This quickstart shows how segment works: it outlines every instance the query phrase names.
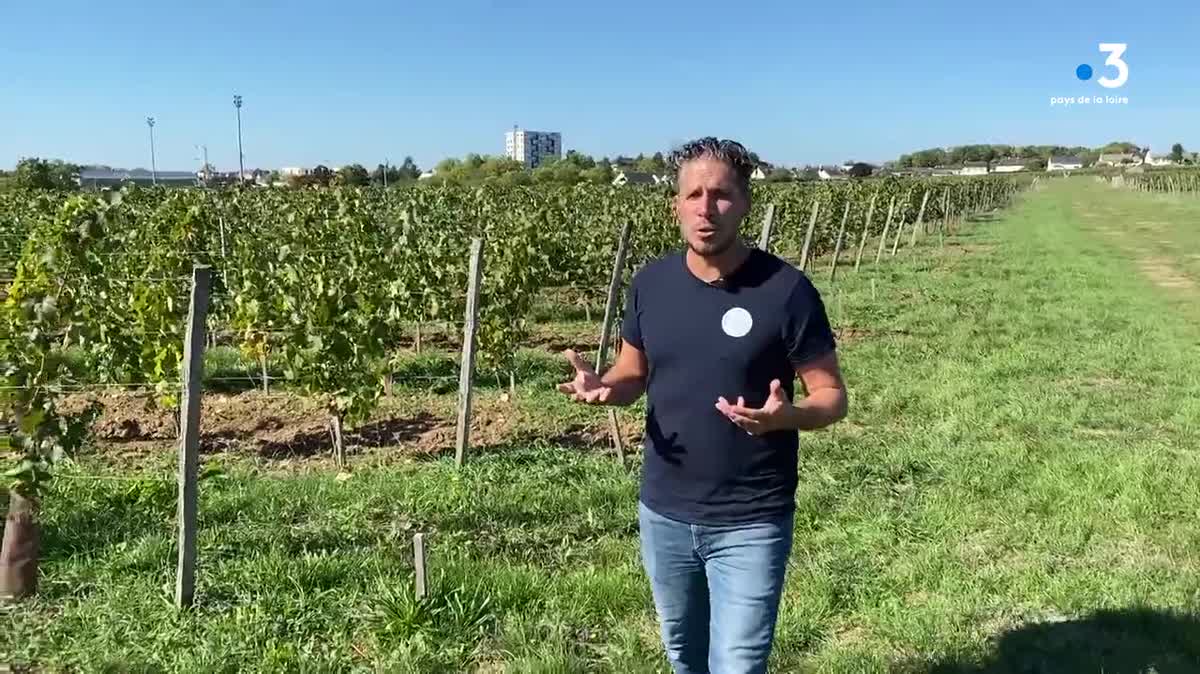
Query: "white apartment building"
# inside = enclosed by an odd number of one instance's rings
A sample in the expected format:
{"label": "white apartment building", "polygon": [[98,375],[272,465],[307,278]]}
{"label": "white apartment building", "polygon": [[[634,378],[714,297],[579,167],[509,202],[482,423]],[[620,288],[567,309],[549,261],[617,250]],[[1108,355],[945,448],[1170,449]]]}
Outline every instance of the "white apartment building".
{"label": "white apartment building", "polygon": [[555,132],[544,132],[524,130],[515,127],[512,131],[506,132],[505,137],[506,149],[505,153],[508,158],[523,162],[526,168],[535,168],[540,165],[543,159],[547,157],[562,158],[562,150],[561,133]]}

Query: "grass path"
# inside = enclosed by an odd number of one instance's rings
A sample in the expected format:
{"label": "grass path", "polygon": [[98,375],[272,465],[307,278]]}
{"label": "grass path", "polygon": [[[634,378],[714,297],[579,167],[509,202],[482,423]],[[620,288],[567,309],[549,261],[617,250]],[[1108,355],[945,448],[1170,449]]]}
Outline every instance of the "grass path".
{"label": "grass path", "polygon": [[[1193,671],[1200,667],[1200,371],[1200,321],[1183,288],[1164,287],[1139,270],[1138,247],[1150,245],[1147,232],[1121,226],[1130,219],[1167,222],[1156,236],[1177,241],[1169,257],[1184,275],[1200,244],[1171,204],[1074,179],[1050,183],[997,220],[970,225],[940,248],[935,238],[826,288],[824,271],[815,274],[843,340],[842,353],[851,387],[851,419],[803,440],[795,549],[776,643],[774,671],[870,672]],[[232,463],[202,485],[198,608],[180,615],[167,605],[173,570],[173,487],[167,472],[149,473],[145,482],[60,481],[46,502],[44,582],[39,599],[0,613],[0,661],[113,671],[362,671],[665,672],[636,546],[636,474],[619,471],[607,457],[555,447],[521,446],[481,455],[459,473],[447,459],[361,468],[345,480],[316,472],[281,479],[247,461]],[[413,531],[430,531],[430,557],[438,578],[429,603],[412,602],[409,539]],[[569,408],[547,391],[520,390],[525,405],[542,400],[548,428],[593,412]]]}

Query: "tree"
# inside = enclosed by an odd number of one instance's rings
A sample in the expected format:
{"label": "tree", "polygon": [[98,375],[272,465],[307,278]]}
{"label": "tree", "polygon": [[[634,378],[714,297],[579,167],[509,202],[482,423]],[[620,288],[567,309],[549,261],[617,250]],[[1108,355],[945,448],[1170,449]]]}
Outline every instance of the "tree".
{"label": "tree", "polygon": [[77,186],[75,179],[81,167],[58,160],[50,161],[38,158],[23,158],[18,163],[13,175],[13,179],[17,187],[33,189],[64,190],[74,190]]}
{"label": "tree", "polygon": [[1181,143],[1176,143],[1172,145],[1170,156],[1173,161],[1178,162],[1182,162],[1184,158],[1184,148]]}
{"label": "tree", "polygon": [[1140,148],[1137,144],[1130,142],[1123,142],[1119,141],[1109,143],[1099,150],[1100,153],[1132,153],[1136,154],[1140,152]]}
{"label": "tree", "polygon": [[585,182],[594,184],[603,185],[611,184],[614,178],[613,172],[610,164],[605,162],[599,163],[594,167],[580,172],[580,179]]}
{"label": "tree", "polygon": [[339,184],[350,186],[367,186],[370,182],[370,176],[366,168],[361,165],[356,163],[342,167],[338,172],[338,180]]}
{"label": "tree", "polygon": [[634,167],[636,171],[660,175],[667,172],[666,163],[661,152],[649,157],[640,154],[635,162]]}
{"label": "tree", "polygon": [[312,169],[308,177],[307,183],[323,186],[328,186],[332,181],[334,177],[333,170],[323,165],[318,165]]}
{"label": "tree", "polygon": [[389,165],[385,167],[383,164],[378,164],[376,168],[371,172],[370,179],[371,184],[376,185],[391,185],[402,181],[402,173],[399,167]]}
{"label": "tree", "polygon": [[415,163],[411,156],[406,156],[399,170],[401,177],[410,180],[417,180],[421,174],[421,170]]}
{"label": "tree", "polygon": [[766,178],[766,182],[770,183],[789,182],[793,181],[794,177],[791,171],[783,168],[773,168],[768,174]]}
{"label": "tree", "polygon": [[857,162],[848,170],[848,174],[853,178],[860,178],[869,177],[873,171],[873,167],[869,164],[862,162]]}

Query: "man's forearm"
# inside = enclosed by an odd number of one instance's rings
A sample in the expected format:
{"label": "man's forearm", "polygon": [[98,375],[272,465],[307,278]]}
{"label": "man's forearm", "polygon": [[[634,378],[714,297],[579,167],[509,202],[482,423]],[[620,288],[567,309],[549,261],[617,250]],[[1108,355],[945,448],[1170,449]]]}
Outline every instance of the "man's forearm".
{"label": "man's forearm", "polygon": [[603,385],[609,387],[610,391],[604,403],[613,406],[626,406],[635,402],[644,393],[645,383],[641,376],[631,375],[611,370],[600,377]]}
{"label": "man's forearm", "polygon": [[845,417],[847,410],[847,398],[846,393],[843,389],[833,388],[825,388],[813,392],[805,398],[795,403],[789,412],[787,422],[788,428],[804,431],[820,429],[829,426]]}

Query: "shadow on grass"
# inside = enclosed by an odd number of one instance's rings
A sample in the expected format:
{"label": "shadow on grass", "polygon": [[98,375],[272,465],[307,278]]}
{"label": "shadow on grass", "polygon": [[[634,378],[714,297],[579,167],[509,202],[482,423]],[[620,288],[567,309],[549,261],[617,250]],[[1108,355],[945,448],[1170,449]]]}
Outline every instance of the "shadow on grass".
{"label": "shadow on grass", "polygon": [[1081,619],[1021,626],[998,636],[991,656],[982,663],[969,663],[951,660],[906,670],[932,674],[1048,674],[1060,672],[1103,672],[1107,674],[1179,674],[1200,672],[1200,616],[1167,612],[1149,608],[1136,607],[1127,609],[1099,611]]}

